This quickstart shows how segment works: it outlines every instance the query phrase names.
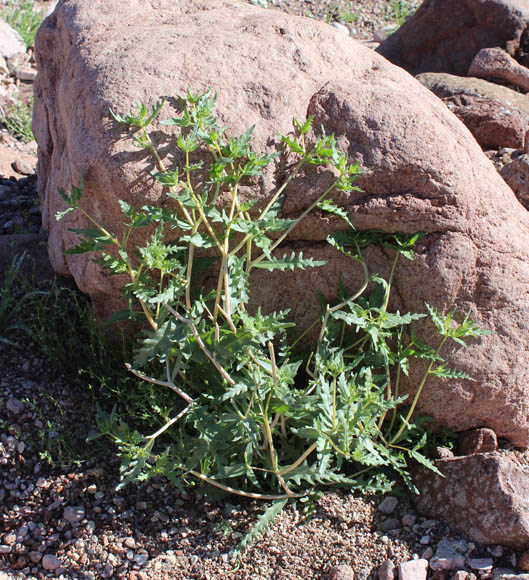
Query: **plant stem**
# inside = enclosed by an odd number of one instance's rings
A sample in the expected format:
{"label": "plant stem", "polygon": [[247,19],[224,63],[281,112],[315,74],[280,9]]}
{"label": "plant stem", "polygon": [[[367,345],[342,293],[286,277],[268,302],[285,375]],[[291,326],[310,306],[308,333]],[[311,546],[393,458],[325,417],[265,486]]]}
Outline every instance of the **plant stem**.
{"label": "plant stem", "polygon": [[436,351],[434,356],[429,365],[418,387],[409,410],[404,421],[403,422],[396,435],[391,439],[390,444],[391,446],[398,442],[408,423],[409,423],[428,377],[432,370],[437,358],[448,338],[449,337],[444,335]]}

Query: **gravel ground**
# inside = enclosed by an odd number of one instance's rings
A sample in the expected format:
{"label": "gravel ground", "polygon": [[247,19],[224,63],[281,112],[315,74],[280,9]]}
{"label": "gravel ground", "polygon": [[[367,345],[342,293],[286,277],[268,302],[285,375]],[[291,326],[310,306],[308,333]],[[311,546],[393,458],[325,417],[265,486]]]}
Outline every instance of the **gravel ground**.
{"label": "gravel ground", "polygon": [[[521,555],[500,546],[486,548],[454,535],[442,522],[425,519],[415,512],[407,495],[399,495],[380,504],[381,498],[368,498],[336,491],[328,492],[318,502],[310,520],[288,507],[257,545],[246,551],[237,567],[232,560],[233,550],[262,509],[260,504],[229,497],[217,502],[207,502],[195,489],[181,492],[161,478],[117,491],[119,480],[119,460],[99,440],[87,445],[86,436],[94,430],[93,394],[82,381],[68,379],[56,371],[23,333],[17,337],[21,348],[0,345],[0,562],[0,580],[19,578],[160,580],[164,579],[201,580],[329,579],[334,565],[346,564],[354,570],[356,580],[377,578],[376,569],[389,557],[395,564],[417,557],[432,558],[441,542],[448,542],[466,559],[462,569],[472,573],[457,580],[491,579],[494,569],[507,568],[514,574]],[[352,36],[369,42],[377,29],[394,25],[394,14],[390,2],[379,0],[356,1],[294,0],[254,0],[250,3],[343,25]],[[20,179],[0,180],[0,235],[39,231],[34,175]],[[487,558],[493,567],[471,571],[474,558]],[[452,573],[431,575],[437,580],[446,580]]]}

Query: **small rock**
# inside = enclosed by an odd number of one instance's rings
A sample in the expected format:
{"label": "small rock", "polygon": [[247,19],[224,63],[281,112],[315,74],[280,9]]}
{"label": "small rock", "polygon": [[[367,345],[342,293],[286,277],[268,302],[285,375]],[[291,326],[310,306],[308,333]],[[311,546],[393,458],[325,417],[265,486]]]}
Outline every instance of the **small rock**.
{"label": "small rock", "polygon": [[29,557],[32,562],[36,564],[37,563],[42,559],[42,553],[38,551],[32,551],[29,553]]}
{"label": "small rock", "polygon": [[47,554],[42,557],[42,567],[46,570],[54,570],[60,567],[61,563],[59,559],[55,556],[50,554]]}
{"label": "small rock", "polygon": [[[494,568],[493,575],[493,580],[501,580],[505,578],[510,578],[514,576],[516,576],[516,571],[514,569],[508,568]],[[528,576],[522,574],[517,577],[521,580],[520,576]]]}
{"label": "small rock", "polygon": [[85,516],[85,508],[82,506],[69,506],[64,509],[63,515],[64,519],[65,519],[71,523],[75,523],[81,521]]}
{"label": "small rock", "polygon": [[499,545],[495,546],[490,550],[491,555],[494,557],[498,558],[502,556],[503,556],[504,550],[503,546]]}
{"label": "small rock", "polygon": [[381,43],[382,42],[393,33],[395,29],[395,25],[387,25],[389,26],[380,27],[374,31],[373,35],[373,39],[377,42]]}
{"label": "small rock", "polygon": [[472,569],[477,570],[487,570],[493,568],[493,562],[492,558],[470,558],[469,561],[469,565]]}
{"label": "small rock", "polygon": [[11,546],[15,544],[16,542],[16,534],[12,533],[8,534],[7,533],[4,537],[4,544]]}
{"label": "small rock", "polygon": [[387,558],[381,565],[378,570],[378,580],[394,580],[397,575],[397,569],[393,561]]}
{"label": "small rock", "polygon": [[348,565],[341,564],[343,565],[337,565],[330,569],[328,578],[331,580],[354,580],[354,572],[352,568]]}
{"label": "small rock", "polygon": [[391,514],[396,508],[398,504],[398,499],[393,496],[386,496],[383,500],[378,507],[378,511],[385,514]]}
{"label": "small rock", "polygon": [[450,449],[447,448],[449,447],[436,447],[434,450],[433,455],[434,459],[452,459],[454,456],[454,452]]}
{"label": "small rock", "polygon": [[479,428],[463,432],[459,434],[459,444],[458,446],[460,455],[471,455],[481,453],[494,452],[497,448],[497,437],[495,433],[492,429],[484,428]]}
{"label": "small rock", "polygon": [[6,404],[6,407],[9,412],[15,415],[19,414],[23,411],[24,407],[24,403],[23,403],[17,399],[13,398],[9,398]]}
{"label": "small rock", "polygon": [[426,534],[427,535],[422,536],[419,541],[422,545],[426,545],[430,543],[431,541],[431,539],[430,535]]}
{"label": "small rock", "polygon": [[35,165],[30,164],[25,159],[17,158],[12,164],[12,168],[18,173],[22,175],[31,175],[35,173]]}
{"label": "small rock", "polygon": [[33,82],[36,78],[37,72],[35,69],[28,67],[24,67],[16,70],[16,78],[23,81]]}
{"label": "small rock", "polygon": [[12,549],[12,547],[7,545],[0,545],[0,554],[4,554],[11,553]]}
{"label": "small rock", "polygon": [[134,549],[136,548],[136,544],[134,538],[132,537],[127,537],[123,542],[124,546],[125,546],[130,549]]}
{"label": "small rock", "polygon": [[415,559],[407,562],[402,563],[398,566],[399,578],[401,580],[426,580],[428,567],[428,561],[423,559]]}
{"label": "small rock", "polygon": [[3,20],[0,20],[0,55],[5,58],[10,58],[17,54],[21,54],[27,51],[22,38],[19,33],[14,30],[10,25]]}
{"label": "small rock", "polygon": [[468,580],[469,576],[469,573],[463,570],[460,570],[456,572],[453,577],[453,580]]}
{"label": "small rock", "polygon": [[332,26],[338,30],[339,30],[349,36],[350,35],[350,31],[348,27],[345,25],[339,22],[332,22]]}
{"label": "small rock", "polygon": [[433,557],[434,553],[434,551],[432,547],[430,546],[421,554],[421,558],[424,559],[429,560]]}
{"label": "small rock", "polygon": [[149,558],[149,554],[146,552],[138,552],[133,558],[134,562],[138,565],[143,565],[147,562]]}
{"label": "small rock", "polygon": [[92,484],[87,487],[87,491],[88,493],[93,495],[94,494],[97,492],[97,486],[94,484]]}
{"label": "small rock", "polygon": [[525,551],[521,555],[517,565],[518,565],[518,568],[524,572],[529,572],[529,551]]}
{"label": "small rock", "polygon": [[406,527],[413,527],[415,524],[417,519],[415,515],[410,514],[406,514],[402,516],[401,520],[401,524]]}

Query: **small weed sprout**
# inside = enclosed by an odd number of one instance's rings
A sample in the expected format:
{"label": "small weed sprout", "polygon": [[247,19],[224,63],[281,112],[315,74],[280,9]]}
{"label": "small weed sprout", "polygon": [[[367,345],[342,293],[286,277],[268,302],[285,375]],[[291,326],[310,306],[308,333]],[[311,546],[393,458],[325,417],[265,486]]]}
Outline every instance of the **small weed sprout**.
{"label": "small weed sprout", "polygon": [[[447,367],[441,353],[448,339],[464,345],[464,338],[484,334],[467,318],[457,325],[453,311],[445,316],[430,306],[428,312],[441,337],[436,348],[425,345],[415,338],[411,325],[427,314],[391,312],[388,308],[393,279],[400,258],[413,260],[413,247],[419,236],[354,230],[346,211],[330,198],[334,192],[350,192],[361,169],[340,148],[334,136],[313,131],[313,118],[294,122],[294,133],[278,137],[292,170],[262,208],[241,198],[241,186],[258,178],[277,155],[256,153],[251,147],[252,128],[237,137],[226,137],[213,114],[216,96],[189,92],[181,97],[182,113],[161,123],[178,129],[177,144],[180,167],[166,167],[147,130],[165,106],[162,100],[149,110],[144,104],[127,114],[112,113],[116,121],[129,131],[134,145],[152,154],[158,169],[152,174],[167,192],[167,203],[136,208],[121,200],[125,229],[119,236],[107,230],[82,205],[83,182],[60,194],[67,207],[57,219],[75,210],[83,215],[90,226],[73,230],[81,241],[67,253],[97,252],[99,262],[110,274],[127,276],[123,292],[128,308],[112,319],[146,321],[147,327],[127,368],[145,383],[166,391],[173,403],[154,419],[151,433],[140,433],[116,410],[98,413],[99,430],[116,441],[122,461],[122,485],[162,473],[180,488],[196,480],[220,491],[273,502],[239,547],[247,547],[290,500],[312,501],[321,485],[338,485],[369,492],[390,490],[396,478],[387,469],[396,471],[411,489],[415,489],[406,468],[409,457],[434,470],[435,466],[422,452],[427,436],[413,421],[417,403],[429,377],[472,379]],[[295,252],[282,252],[282,243],[307,214],[317,209],[343,221],[344,229],[329,236],[327,241],[361,267],[362,277],[356,289],[340,288],[338,304],[323,303],[323,314],[295,338],[287,311],[268,313],[248,310],[251,272],[258,268],[272,272],[320,267],[324,263]],[[333,166],[336,180],[295,219],[281,218],[281,205],[290,182],[309,166]],[[427,369],[407,412],[397,406],[407,398],[399,394],[399,380],[416,358],[428,359]],[[387,281],[369,270],[362,251],[371,244],[380,244],[394,252],[394,261]],[[143,246],[129,247],[132,233],[149,226],[151,234]],[[311,332],[318,336],[313,351],[306,354],[299,346]],[[205,272],[217,281],[210,286],[202,284]]]}
{"label": "small weed sprout", "polygon": [[33,99],[26,103],[20,99],[11,104],[0,108],[0,121],[9,132],[16,137],[24,142],[28,142],[34,139],[32,128],[32,121]]}
{"label": "small weed sprout", "polygon": [[21,35],[27,49],[33,46],[36,34],[44,17],[44,5],[41,0],[39,9],[38,4],[32,0],[8,0],[7,5],[1,10],[0,15],[5,21]]}

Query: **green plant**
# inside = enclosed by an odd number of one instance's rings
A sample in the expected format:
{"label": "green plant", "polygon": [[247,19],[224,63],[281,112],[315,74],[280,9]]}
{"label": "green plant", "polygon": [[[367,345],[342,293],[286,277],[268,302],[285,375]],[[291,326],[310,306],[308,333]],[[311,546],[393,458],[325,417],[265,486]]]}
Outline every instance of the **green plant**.
{"label": "green plant", "polygon": [[[129,308],[112,319],[148,322],[135,353],[134,364],[127,366],[132,374],[173,394],[173,404],[156,417],[151,435],[130,427],[130,421],[116,411],[99,413],[98,428],[116,442],[122,461],[122,485],[163,473],[179,487],[197,479],[223,491],[247,497],[274,501],[242,544],[244,548],[289,500],[310,498],[318,486],[331,484],[374,491],[390,490],[393,480],[383,469],[392,468],[413,488],[405,464],[410,457],[435,470],[434,466],[420,451],[427,437],[412,421],[418,399],[429,376],[471,379],[464,374],[447,369],[440,353],[446,341],[483,334],[467,319],[455,325],[453,312],[444,317],[431,307],[427,309],[442,338],[436,349],[418,341],[409,325],[426,315],[388,311],[393,277],[400,257],[411,259],[418,236],[354,230],[346,212],[329,198],[333,192],[350,192],[361,168],[349,162],[334,136],[312,130],[313,118],[294,122],[295,133],[277,138],[290,162],[291,171],[265,205],[245,200],[240,187],[256,182],[277,154],[258,154],[250,148],[252,129],[237,137],[226,137],[213,114],[216,97],[188,92],[181,100],[181,114],[162,123],[178,128],[176,159],[180,168],[168,169],[164,164],[147,130],[165,104],[162,100],[149,111],[144,104],[125,115],[111,114],[130,131],[133,145],[150,153],[158,166],[152,177],[166,189],[165,203],[137,208],[120,201],[126,223],[120,236],[110,232],[82,207],[83,180],[68,193],[59,191],[68,208],[56,217],[60,219],[73,210],[81,213],[91,226],[74,229],[81,241],[67,253],[98,252],[100,264],[112,275],[123,275],[127,280],[122,289]],[[348,228],[329,236],[328,242],[358,265],[363,278],[354,292],[340,287],[338,304],[323,303],[323,315],[295,338],[291,335],[294,326],[283,312],[248,311],[250,273],[257,267],[271,272],[320,266],[324,263],[282,250],[284,240],[311,211],[325,212]],[[295,220],[279,217],[285,193],[292,179],[315,167],[332,167],[336,178]],[[396,408],[406,398],[398,395],[400,377],[416,357],[429,361],[416,395],[406,412]],[[392,250],[395,256],[388,281],[369,271],[362,251],[375,242]],[[150,236],[143,246],[130,247],[135,230],[149,228]],[[315,332],[313,351],[307,353],[299,346]],[[205,274],[217,282],[207,285]]]}
{"label": "green plant", "polygon": [[5,109],[0,109],[0,120],[7,130],[15,136],[25,142],[28,142],[34,139],[32,128],[32,119],[33,99],[31,98],[29,102],[25,102],[20,99],[12,104],[5,107]]}
{"label": "green plant", "polygon": [[407,0],[390,0],[389,6],[386,10],[386,14],[388,19],[393,20],[396,24],[395,29],[400,28],[405,22],[409,15],[411,15],[413,11],[410,4]]}
{"label": "green plant", "polygon": [[31,294],[27,293],[22,296],[18,295],[16,291],[18,282],[17,277],[23,262],[26,257],[26,252],[21,254],[14,256],[6,271],[4,283],[0,290],[0,342],[17,347],[17,343],[8,338],[9,334],[15,331],[28,331],[28,327],[22,322],[21,317],[25,302]]}
{"label": "green plant", "polygon": [[27,49],[33,46],[37,31],[44,17],[44,5],[42,1],[40,3],[40,9],[36,9],[36,3],[32,0],[8,0],[7,6],[2,9],[0,16],[11,26],[20,33]]}
{"label": "green plant", "polygon": [[355,11],[354,12],[350,6],[345,6],[338,11],[338,19],[348,24],[355,23],[359,18],[360,14],[359,10]]}

